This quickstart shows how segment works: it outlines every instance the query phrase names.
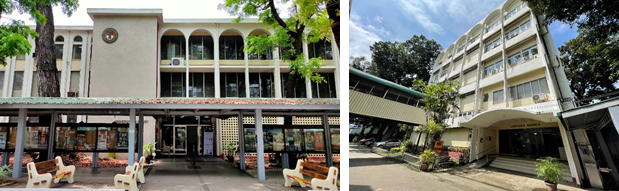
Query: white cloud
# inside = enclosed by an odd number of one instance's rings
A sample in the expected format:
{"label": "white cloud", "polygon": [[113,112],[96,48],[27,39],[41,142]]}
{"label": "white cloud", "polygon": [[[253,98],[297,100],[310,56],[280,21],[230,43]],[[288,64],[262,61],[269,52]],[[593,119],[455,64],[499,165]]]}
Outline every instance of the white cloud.
{"label": "white cloud", "polygon": [[364,56],[369,60],[371,60],[371,52],[369,46],[375,43],[373,42],[381,41],[381,37],[377,33],[389,34],[390,33],[383,28],[378,29],[371,25],[364,25],[361,21],[358,15],[351,13],[351,18],[349,24],[349,56],[359,57]]}
{"label": "white cloud", "polygon": [[432,22],[430,15],[426,12],[422,2],[417,1],[413,1],[399,0],[398,2],[405,11],[411,16],[424,28],[430,32],[443,33],[443,28],[439,25],[436,23]]}
{"label": "white cloud", "polygon": [[380,23],[382,23],[383,18],[380,16],[376,16],[375,21],[376,21]]}

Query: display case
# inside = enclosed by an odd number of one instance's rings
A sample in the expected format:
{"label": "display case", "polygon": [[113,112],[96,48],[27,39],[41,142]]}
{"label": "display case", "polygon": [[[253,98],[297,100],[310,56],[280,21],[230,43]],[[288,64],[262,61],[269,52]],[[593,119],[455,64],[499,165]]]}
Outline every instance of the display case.
{"label": "display case", "polygon": [[[264,153],[324,153],[326,150],[325,140],[323,126],[317,125],[263,125]],[[254,138],[256,136],[255,125],[251,124],[244,124],[244,138],[245,152],[256,152],[256,142]],[[339,153],[339,128],[330,128],[333,153]],[[333,127],[338,127],[334,125]]]}

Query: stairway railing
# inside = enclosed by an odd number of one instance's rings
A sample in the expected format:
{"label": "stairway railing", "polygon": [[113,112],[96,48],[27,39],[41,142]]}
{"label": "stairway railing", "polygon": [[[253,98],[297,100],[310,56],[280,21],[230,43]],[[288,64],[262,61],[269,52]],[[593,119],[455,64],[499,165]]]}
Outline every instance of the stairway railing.
{"label": "stairway railing", "polygon": [[485,156],[486,156],[486,162],[488,162],[490,156],[495,154],[496,150],[496,146],[497,145],[493,146],[481,152],[476,154],[476,157],[479,159],[480,154],[482,157]]}

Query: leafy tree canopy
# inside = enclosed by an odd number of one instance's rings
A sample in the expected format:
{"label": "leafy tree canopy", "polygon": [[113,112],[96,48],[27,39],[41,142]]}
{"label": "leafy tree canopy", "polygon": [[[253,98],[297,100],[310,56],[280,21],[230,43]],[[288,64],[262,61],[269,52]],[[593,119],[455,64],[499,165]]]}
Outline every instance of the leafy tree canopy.
{"label": "leafy tree canopy", "polygon": [[351,55],[349,66],[353,68],[357,69],[364,72],[368,72],[368,70],[371,64],[371,62],[367,60],[364,56],[360,57],[352,57]]}
{"label": "leafy tree canopy", "polygon": [[426,104],[422,108],[426,113],[428,119],[432,120],[438,123],[443,123],[451,114],[455,114],[459,108],[457,101],[461,96],[458,92],[461,84],[457,81],[444,81],[434,84],[426,84],[420,80],[416,80],[415,84],[422,92],[426,94],[426,97],[420,100]]}

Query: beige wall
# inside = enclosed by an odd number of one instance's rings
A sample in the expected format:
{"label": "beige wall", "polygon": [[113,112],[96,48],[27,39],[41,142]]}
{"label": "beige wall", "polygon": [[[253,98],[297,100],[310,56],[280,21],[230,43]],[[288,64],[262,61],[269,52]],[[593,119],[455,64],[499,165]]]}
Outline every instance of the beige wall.
{"label": "beige wall", "polygon": [[478,49],[474,51],[469,54],[467,54],[465,62],[467,63],[472,62],[478,61],[477,60],[479,56],[479,51],[483,48],[478,48]]}
{"label": "beige wall", "polygon": [[444,141],[444,145],[447,146],[468,147],[469,147],[468,134],[469,136],[469,129],[467,128],[460,128],[456,129],[447,129],[443,134],[440,141]]}
{"label": "beige wall", "polygon": [[[97,83],[92,83],[90,89],[90,97],[157,97],[157,39],[157,17],[124,17],[120,16],[108,17],[96,16],[94,19],[94,34],[91,81]],[[115,28],[118,32],[118,38],[116,42],[109,44],[103,41],[101,37],[102,31],[107,28]]]}
{"label": "beige wall", "polygon": [[[506,51],[506,58],[516,53],[536,44],[536,39],[534,38],[530,38],[530,39],[523,41],[520,43],[516,45],[512,46],[507,50]],[[541,51],[539,51],[538,55],[539,53],[540,55]],[[540,50],[540,49],[538,46],[538,50]]]}
{"label": "beige wall", "polygon": [[[497,83],[484,88],[483,89],[483,93],[488,93],[489,98],[488,99],[488,104],[487,109],[485,106],[483,109],[487,110],[496,108],[500,108],[504,107],[504,103],[496,104],[494,104],[493,99],[493,92],[496,91],[503,89],[503,83]],[[483,96],[483,94],[481,95]]]}
{"label": "beige wall", "polygon": [[472,71],[466,74],[465,73],[462,81],[464,82],[462,84],[463,86],[476,81],[477,79],[477,70],[473,70],[475,71]]}
{"label": "beige wall", "polygon": [[462,100],[462,104],[460,108],[461,111],[464,112],[470,111],[474,110],[474,101],[475,95],[472,95],[468,96],[463,99]]}

